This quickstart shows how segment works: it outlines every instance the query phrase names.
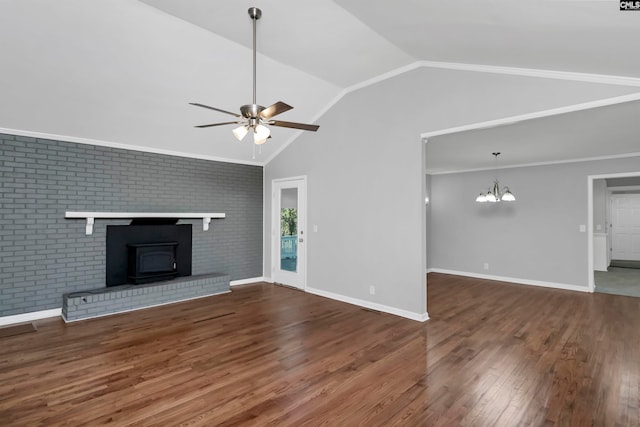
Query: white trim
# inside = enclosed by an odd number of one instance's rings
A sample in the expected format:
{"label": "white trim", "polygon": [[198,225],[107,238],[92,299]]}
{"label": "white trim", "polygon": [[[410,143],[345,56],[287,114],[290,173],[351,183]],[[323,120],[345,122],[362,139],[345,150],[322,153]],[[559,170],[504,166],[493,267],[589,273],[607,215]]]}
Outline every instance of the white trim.
{"label": "white trim", "polygon": [[[428,61],[418,61],[413,63],[394,69],[369,79],[352,85],[344,89],[344,95],[367,87],[398,76],[419,68],[437,68],[437,67],[430,65]],[[446,64],[444,63],[440,63],[434,62],[434,64]],[[440,67],[444,69],[449,67]]]}
{"label": "white trim", "polygon": [[[343,98],[347,94],[346,90],[342,90],[327,104],[320,111],[314,115],[310,121],[312,123],[317,122],[323,115]],[[293,135],[280,147],[276,150],[269,156],[265,159],[262,165],[265,166],[269,163],[274,159],[292,143],[304,132],[300,130]]]}
{"label": "white trim", "polygon": [[264,163],[255,161],[242,160],[213,156],[197,154],[157,148],[140,146],[131,144],[121,143],[62,135],[37,132],[16,129],[4,128],[0,128],[0,133],[21,136],[75,143],[121,149],[159,154],[196,159],[238,164],[258,166],[264,166]]}
{"label": "white trim", "polygon": [[262,250],[263,253],[262,258],[262,266],[261,270],[264,278],[264,275],[268,273],[265,269],[267,267],[266,258],[269,251],[266,244],[267,240],[265,233],[266,229],[267,216],[267,202],[271,199],[267,199],[268,195],[267,194],[266,168],[263,166],[262,171],[263,186],[262,219],[262,231],[263,235],[262,244],[263,245]]}
{"label": "white trim", "polygon": [[609,174],[590,175],[589,177],[595,179],[619,178],[636,177],[640,176],[640,171],[636,171],[634,172],[613,173]]}
{"label": "white trim", "polygon": [[421,138],[426,139],[436,136],[455,133],[472,130],[484,129],[502,126],[530,120],[585,110],[614,105],[640,100],[640,93],[635,93],[626,95],[613,97],[555,108],[529,113],[492,120],[464,125],[422,133]]}
{"label": "white trim", "polygon": [[519,284],[535,286],[565,290],[583,292],[593,292],[587,288],[589,287],[567,284],[557,283],[526,279],[491,275],[482,274],[436,268],[432,268],[429,272],[455,275],[467,277],[477,278]]}
{"label": "white trim", "polygon": [[297,176],[272,179],[272,183],[276,182],[280,183],[281,182],[286,182],[294,180],[306,180],[307,176],[308,175],[301,175]]}
{"label": "white trim", "polygon": [[65,218],[199,218],[224,218],[226,217],[225,213],[197,213],[175,212],[101,212],[79,211],[65,211]]}
{"label": "white trim", "polygon": [[640,152],[631,153],[585,158],[581,158],[561,160],[541,162],[536,162],[494,167],[467,169],[448,171],[431,171],[427,170],[426,173],[430,175],[442,175],[462,173],[475,172],[489,170],[505,169],[529,167],[554,165],[575,163],[596,161],[620,159],[625,158],[640,157]]}
{"label": "white trim", "polygon": [[260,282],[265,282],[265,278],[263,276],[259,277],[258,277],[243,279],[230,281],[230,287],[239,286],[248,284],[252,284]]}
{"label": "white trim", "polygon": [[489,73],[552,79],[613,85],[640,87],[640,78],[629,77],[610,75],[605,75],[563,71],[496,66],[475,64],[458,63],[431,61],[420,61],[421,66],[425,67]]}
{"label": "white trim", "polygon": [[16,315],[6,316],[0,317],[0,326],[2,326],[33,321],[48,318],[61,316],[61,307],[56,309],[52,309],[40,311],[25,313]]}
{"label": "white trim", "polygon": [[86,317],[79,319],[69,320],[62,316],[62,318],[66,323],[70,323],[87,320],[125,313],[146,309],[188,301],[220,295],[226,294],[232,291],[225,291],[211,294],[194,297],[166,302],[142,307],[107,313],[94,316]]}
{"label": "white trim", "polygon": [[587,238],[588,276],[587,284],[589,292],[595,292],[595,281],[594,250],[593,228],[594,216],[593,184],[594,180],[589,175],[587,178],[587,227],[588,233]]}
{"label": "white trim", "polygon": [[423,322],[429,320],[428,312],[422,313],[417,313],[397,308],[368,301],[350,297],[314,288],[307,287],[306,291],[311,294],[320,296],[362,307],[399,316],[413,320]]}

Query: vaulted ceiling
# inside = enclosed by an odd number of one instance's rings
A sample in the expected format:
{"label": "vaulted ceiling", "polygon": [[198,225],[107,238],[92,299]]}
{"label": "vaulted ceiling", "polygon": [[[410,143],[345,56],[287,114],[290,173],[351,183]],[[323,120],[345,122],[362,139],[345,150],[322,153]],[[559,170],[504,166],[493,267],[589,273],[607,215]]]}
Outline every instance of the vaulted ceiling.
{"label": "vaulted ceiling", "polygon": [[[278,117],[283,120],[321,124],[323,112],[344,94],[415,65],[499,73],[510,79],[523,75],[625,87],[628,97],[574,110],[568,104],[562,115],[544,114],[506,126],[431,137],[435,172],[483,167],[477,158],[495,149],[497,139],[521,142],[508,147],[514,150],[512,164],[621,154],[640,151],[631,140],[639,129],[633,119],[640,110],[634,94],[640,93],[640,55],[635,54],[634,43],[640,39],[640,12],[620,11],[618,1],[551,1],[529,2],[501,0],[442,2],[433,0],[361,1],[346,0],[303,2],[292,0],[116,0],[107,2],[96,0],[0,0],[0,132],[12,132],[127,147],[262,165],[299,135],[299,131],[274,127],[271,138],[255,155],[250,142],[237,143],[230,133],[231,126],[196,130],[195,125],[229,120],[230,116],[188,105],[194,101],[233,111],[252,101],[251,23],[246,10],[255,5],[264,11],[258,23],[258,104],[267,105],[280,100],[296,107]],[[383,99],[379,108],[403,108],[399,105],[385,105]]]}

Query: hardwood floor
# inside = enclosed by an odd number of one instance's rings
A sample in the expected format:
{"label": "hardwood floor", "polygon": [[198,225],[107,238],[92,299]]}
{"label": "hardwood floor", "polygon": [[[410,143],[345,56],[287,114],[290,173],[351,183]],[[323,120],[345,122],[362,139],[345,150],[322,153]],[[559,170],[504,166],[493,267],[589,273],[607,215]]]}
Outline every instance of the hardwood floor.
{"label": "hardwood floor", "polygon": [[428,304],[431,321],[421,323],[264,283],[234,288],[230,294],[65,325],[61,320],[38,321],[38,332],[0,338],[0,424],[4,426],[113,425],[211,426],[215,425],[440,426],[640,425],[640,298],[570,292],[431,273],[428,278]]}

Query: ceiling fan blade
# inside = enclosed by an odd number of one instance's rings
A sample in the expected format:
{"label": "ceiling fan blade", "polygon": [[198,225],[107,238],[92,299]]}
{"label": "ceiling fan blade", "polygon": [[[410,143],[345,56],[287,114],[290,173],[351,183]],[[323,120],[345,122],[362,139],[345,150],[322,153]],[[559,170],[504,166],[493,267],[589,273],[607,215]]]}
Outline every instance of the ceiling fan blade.
{"label": "ceiling fan blade", "polygon": [[192,105],[213,110],[216,111],[228,114],[238,117],[243,117],[239,114],[235,113],[224,110],[217,108],[198,103],[190,103],[188,104]]}
{"label": "ceiling fan blade", "polygon": [[201,125],[194,126],[197,128],[204,128],[218,126],[232,124],[237,124],[240,122],[234,121],[232,122],[227,122],[211,124]]}
{"label": "ceiling fan blade", "polygon": [[275,126],[290,128],[305,130],[310,131],[316,131],[320,128],[319,127],[318,125],[314,125],[298,123],[282,121],[273,121],[268,124]]}
{"label": "ceiling fan blade", "polygon": [[264,119],[268,119],[289,110],[293,108],[293,107],[283,102],[279,101],[266,108],[258,115]]}

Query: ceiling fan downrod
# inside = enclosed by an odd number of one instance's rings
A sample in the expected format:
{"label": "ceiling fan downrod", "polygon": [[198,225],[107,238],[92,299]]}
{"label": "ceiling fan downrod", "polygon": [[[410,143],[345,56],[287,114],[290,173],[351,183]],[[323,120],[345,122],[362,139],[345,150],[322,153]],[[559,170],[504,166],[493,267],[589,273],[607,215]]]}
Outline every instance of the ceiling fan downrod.
{"label": "ceiling fan downrod", "polygon": [[257,104],[256,99],[257,99],[256,92],[256,81],[257,69],[256,65],[257,61],[257,47],[256,26],[257,20],[261,18],[262,12],[259,8],[255,7],[248,8],[248,13],[253,23],[253,104],[256,105]]}
{"label": "ceiling fan downrod", "polygon": [[242,140],[250,130],[253,130],[255,145],[262,145],[270,136],[270,130],[266,125],[310,131],[317,131],[320,126],[307,124],[276,120],[272,119],[276,116],[293,108],[293,107],[281,101],[279,101],[267,107],[262,106],[257,104],[257,29],[256,21],[261,18],[262,12],[259,8],[255,7],[248,8],[248,13],[253,22],[253,103],[240,106],[240,114],[199,103],[189,103],[192,105],[216,111],[237,117],[235,121],[216,123],[195,126],[198,128],[206,128],[231,124],[239,124],[240,126],[231,131],[238,141]]}

